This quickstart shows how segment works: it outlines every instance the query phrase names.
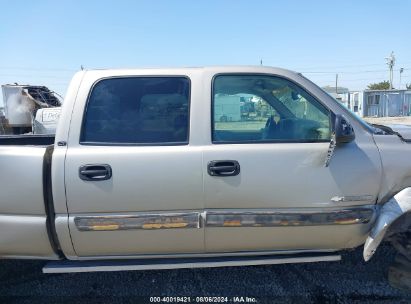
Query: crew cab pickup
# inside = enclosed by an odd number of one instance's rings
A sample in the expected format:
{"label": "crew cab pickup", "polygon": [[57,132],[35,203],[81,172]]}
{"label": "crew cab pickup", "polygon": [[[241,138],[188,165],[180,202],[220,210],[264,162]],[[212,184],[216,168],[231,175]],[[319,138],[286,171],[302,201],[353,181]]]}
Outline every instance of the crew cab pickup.
{"label": "crew cab pickup", "polygon": [[4,258],[50,259],[43,272],[91,271],[248,265],[339,260],[339,251],[364,245],[364,259],[369,260],[392,223],[411,210],[411,134],[410,129],[368,125],[300,73],[269,67],[236,66],[170,69],[91,70],[78,72],[71,81],[62,108],[55,135],[0,136],[0,256]]}

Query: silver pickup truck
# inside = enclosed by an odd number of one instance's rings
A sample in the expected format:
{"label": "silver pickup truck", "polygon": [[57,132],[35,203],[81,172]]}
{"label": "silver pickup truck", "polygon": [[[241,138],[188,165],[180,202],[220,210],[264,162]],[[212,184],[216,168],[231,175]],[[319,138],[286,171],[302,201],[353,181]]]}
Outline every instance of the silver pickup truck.
{"label": "silver pickup truck", "polygon": [[74,76],[68,88],[55,136],[41,135],[0,136],[0,257],[52,260],[42,270],[49,273],[67,272],[208,267],[340,260],[339,251],[364,245],[364,259],[370,259],[392,224],[404,219],[411,208],[411,129],[368,125],[301,74],[277,68],[240,66],[170,69],[106,70],[82,71]]}

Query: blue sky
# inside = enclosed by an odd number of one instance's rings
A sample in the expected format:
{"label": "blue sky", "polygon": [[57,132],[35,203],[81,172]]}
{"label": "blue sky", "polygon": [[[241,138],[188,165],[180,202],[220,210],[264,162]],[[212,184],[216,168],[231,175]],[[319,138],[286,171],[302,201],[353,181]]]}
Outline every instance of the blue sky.
{"label": "blue sky", "polygon": [[339,74],[339,84],[352,90],[365,88],[368,83],[389,79],[384,58],[394,51],[397,59],[394,76],[394,86],[398,88],[400,67],[404,68],[402,84],[411,83],[411,1],[348,0],[340,1],[289,1],[196,0],[106,1],[102,0],[74,1],[20,1],[0,0],[2,11],[0,22],[0,84],[17,82],[46,86],[64,95],[71,77],[82,65],[87,68],[181,66],[260,64],[276,66],[300,71],[319,85],[334,85],[335,73]]}

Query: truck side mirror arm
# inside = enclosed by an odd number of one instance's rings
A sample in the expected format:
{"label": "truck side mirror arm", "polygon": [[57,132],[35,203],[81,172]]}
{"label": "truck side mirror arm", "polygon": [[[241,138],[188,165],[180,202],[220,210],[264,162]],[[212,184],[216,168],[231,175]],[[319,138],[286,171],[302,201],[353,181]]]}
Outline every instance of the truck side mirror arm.
{"label": "truck side mirror arm", "polygon": [[334,115],[333,133],[335,133],[336,144],[338,145],[340,144],[344,144],[352,142],[355,138],[355,134],[353,128],[346,118],[342,115],[338,114],[339,115]]}
{"label": "truck side mirror arm", "polygon": [[355,139],[355,135],[354,130],[350,123],[347,121],[345,117],[339,114],[332,114],[331,118],[332,122],[332,133],[329,147],[327,152],[327,156],[325,162],[325,167],[328,167],[329,165],[335,149],[338,145],[350,143]]}

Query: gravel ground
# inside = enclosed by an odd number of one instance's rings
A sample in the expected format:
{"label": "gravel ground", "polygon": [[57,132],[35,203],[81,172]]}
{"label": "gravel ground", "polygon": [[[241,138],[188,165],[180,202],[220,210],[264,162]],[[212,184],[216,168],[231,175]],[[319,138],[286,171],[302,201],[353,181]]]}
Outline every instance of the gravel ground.
{"label": "gravel ground", "polygon": [[411,125],[411,116],[407,116],[405,117],[368,117],[362,118],[366,121],[370,123],[379,124],[398,124]]}
{"label": "gravel ground", "polygon": [[0,261],[0,303],[146,303],[150,302],[149,296],[190,297],[193,304],[198,296],[224,296],[233,301],[235,297],[254,297],[257,303],[353,303],[357,302],[388,303],[411,303],[411,295],[393,288],[387,282],[387,270],[395,255],[395,251],[388,245],[384,245],[377,252],[375,257],[368,263],[362,261],[362,248],[344,253],[342,261],[338,262],[284,265],[236,267],[227,268],[193,269],[150,271],[62,274],[47,275],[40,272],[44,262],[34,261],[18,261],[6,260]]}

